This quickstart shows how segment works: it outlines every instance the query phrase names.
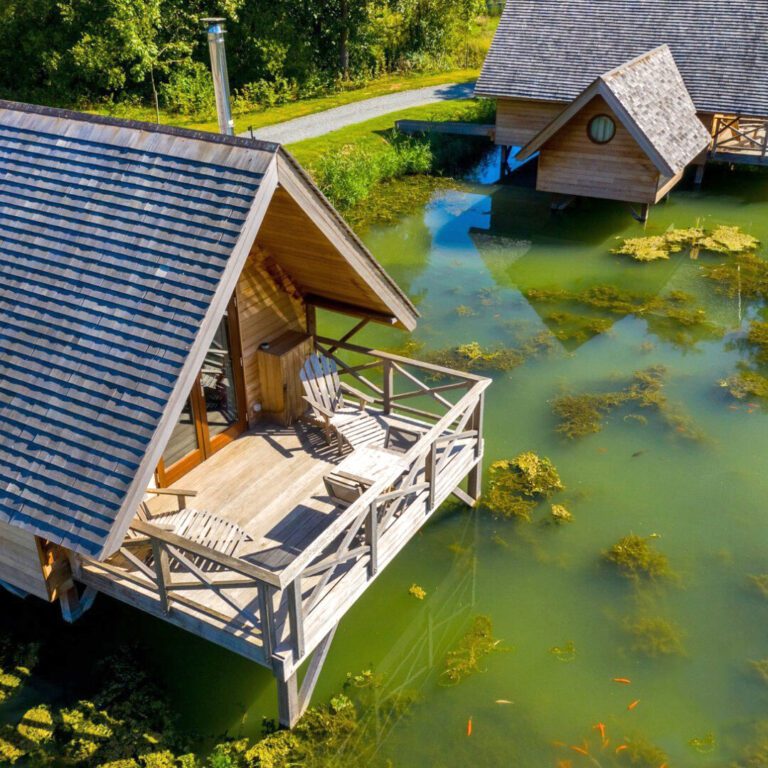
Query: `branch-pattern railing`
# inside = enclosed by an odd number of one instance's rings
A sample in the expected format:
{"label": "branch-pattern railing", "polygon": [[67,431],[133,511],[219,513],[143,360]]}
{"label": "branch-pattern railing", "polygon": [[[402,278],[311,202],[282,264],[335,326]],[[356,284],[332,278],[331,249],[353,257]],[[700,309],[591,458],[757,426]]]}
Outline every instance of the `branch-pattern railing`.
{"label": "branch-pattern railing", "polygon": [[[404,453],[402,466],[379,478],[281,570],[273,571],[236,556],[228,556],[165,530],[149,521],[134,521],[120,551],[107,562],[82,558],[89,570],[153,595],[163,612],[189,611],[237,629],[237,633],[255,647],[252,657],[268,665],[284,662],[287,650],[291,666],[303,658],[306,652],[305,627],[311,619],[314,627],[310,643],[322,635],[322,626],[335,624],[346,610],[343,603],[322,606],[343,575],[356,570],[355,594],[364,590],[368,582],[395,556],[438,504],[453,491],[470,500],[457,486],[473,470],[478,478],[483,447],[482,424],[484,392],[490,382],[485,378],[320,336],[316,347],[336,361],[342,376],[354,379],[356,387],[370,393],[381,412],[421,426],[419,439]],[[217,596],[218,609],[193,597],[201,589]],[[340,352],[348,352],[354,359],[347,361]]]}
{"label": "branch-pattern railing", "polygon": [[768,119],[764,118],[726,117],[722,116],[716,118],[713,134],[713,140],[712,153],[739,153],[757,155],[764,159],[768,156]]}

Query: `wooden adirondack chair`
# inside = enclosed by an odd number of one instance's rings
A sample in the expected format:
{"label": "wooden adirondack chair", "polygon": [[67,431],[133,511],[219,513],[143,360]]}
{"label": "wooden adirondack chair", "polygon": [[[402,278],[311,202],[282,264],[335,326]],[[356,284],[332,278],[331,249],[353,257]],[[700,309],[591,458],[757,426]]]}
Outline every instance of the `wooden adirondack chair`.
{"label": "wooden adirondack chair", "polygon": [[[336,364],[328,357],[315,353],[308,356],[300,373],[300,377],[305,394],[304,398],[310,406],[312,421],[323,429],[330,445],[335,439],[339,455],[343,452],[344,447],[347,443],[353,449],[379,440],[383,442],[386,432],[384,426],[375,418],[365,410],[366,404],[371,405],[375,399],[340,381]],[[349,396],[350,400],[345,399],[345,394]]]}

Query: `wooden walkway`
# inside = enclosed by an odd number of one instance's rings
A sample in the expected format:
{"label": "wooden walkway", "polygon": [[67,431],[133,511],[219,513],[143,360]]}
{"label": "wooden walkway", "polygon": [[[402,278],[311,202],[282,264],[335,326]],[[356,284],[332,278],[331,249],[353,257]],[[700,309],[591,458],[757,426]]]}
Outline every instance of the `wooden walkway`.
{"label": "wooden walkway", "polygon": [[[325,442],[322,431],[304,423],[293,427],[263,427],[245,434],[186,475],[179,485],[198,494],[187,503],[241,529],[245,535],[236,547],[226,553],[163,529],[160,522],[174,507],[173,499],[165,495],[149,502],[149,520],[135,520],[121,550],[104,563],[81,557],[75,564],[76,578],[85,584],[212,641],[272,669],[279,681],[295,681],[298,668],[316,649],[322,657],[340,620],[372,582],[452,493],[470,504],[479,494],[480,469],[483,455],[482,416],[484,393],[489,380],[334,341],[317,340],[358,388],[366,387],[373,401],[367,411],[380,426],[382,444],[387,426],[418,427],[420,438],[394,461],[380,463],[370,486],[348,507],[339,506],[326,494],[324,475],[358,458],[348,450],[343,456]],[[293,703],[293,713],[306,707]],[[292,725],[293,714],[282,720]],[[341,348],[355,354],[342,356]],[[467,491],[460,487],[468,479]]]}
{"label": "wooden walkway", "polygon": [[493,139],[496,129],[494,124],[483,124],[454,121],[428,121],[404,119],[395,121],[396,129],[402,133],[411,134],[437,133],[453,135],[484,137]]}

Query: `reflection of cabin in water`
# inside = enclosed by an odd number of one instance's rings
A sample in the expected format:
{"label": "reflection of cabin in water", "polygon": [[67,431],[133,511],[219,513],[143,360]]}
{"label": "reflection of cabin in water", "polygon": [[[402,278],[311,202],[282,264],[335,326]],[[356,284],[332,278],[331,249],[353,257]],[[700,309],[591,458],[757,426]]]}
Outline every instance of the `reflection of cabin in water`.
{"label": "reflection of cabin in water", "polygon": [[553,193],[613,199],[646,205],[657,202],[678,182],[685,167],[692,163],[702,168],[708,157],[733,163],[768,164],[768,6],[763,3],[722,2],[713,3],[696,0],[517,0],[507,3],[474,93],[497,100],[495,143],[501,146],[504,164],[514,148],[521,148],[516,157],[523,160],[539,152],[537,188]]}
{"label": "reflection of cabin in water", "polygon": [[[488,380],[351,344],[351,336],[371,321],[412,330],[417,311],[290,156],[278,145],[0,101],[0,146],[7,170],[0,182],[3,343],[0,382],[0,581],[17,594],[59,601],[66,619],[75,620],[100,591],[271,668],[278,681],[281,723],[292,726],[306,707],[338,622],[450,493],[469,503],[479,496],[482,406]],[[339,339],[322,337],[315,326],[317,306],[354,318],[352,329]],[[301,689],[297,683],[299,667],[311,658]]]}

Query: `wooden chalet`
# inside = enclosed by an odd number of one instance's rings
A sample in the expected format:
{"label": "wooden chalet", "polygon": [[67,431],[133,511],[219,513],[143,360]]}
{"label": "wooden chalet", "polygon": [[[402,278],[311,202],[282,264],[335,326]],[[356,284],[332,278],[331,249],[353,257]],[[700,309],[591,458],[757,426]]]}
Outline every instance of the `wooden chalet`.
{"label": "wooden chalet", "polygon": [[537,188],[560,194],[608,198],[646,205],[659,201],[677,182],[688,164],[699,166],[698,181],[706,159],[768,165],[768,4],[745,1],[682,0],[508,0],[474,93],[497,100],[495,142],[502,147],[502,170],[513,153],[521,160],[540,152]]}
{"label": "wooden chalet", "polygon": [[[306,707],[334,633],[343,615],[451,493],[471,504],[480,494],[483,396],[489,380],[352,344],[352,336],[370,321],[412,330],[418,312],[286,151],[275,144],[0,101],[0,297],[3,313],[0,374],[0,581],[14,593],[60,602],[65,618],[75,621],[100,591],[271,668],[277,678],[281,723],[291,727]],[[350,317],[350,331],[335,340],[317,330],[317,307]],[[298,668],[310,660],[303,684],[298,686]]]}

